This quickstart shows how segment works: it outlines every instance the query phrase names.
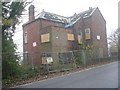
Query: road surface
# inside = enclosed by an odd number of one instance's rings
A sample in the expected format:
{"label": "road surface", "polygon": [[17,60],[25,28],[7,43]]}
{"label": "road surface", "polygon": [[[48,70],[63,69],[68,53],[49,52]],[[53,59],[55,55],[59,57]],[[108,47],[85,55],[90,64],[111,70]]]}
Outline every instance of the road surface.
{"label": "road surface", "polygon": [[31,83],[18,86],[17,88],[118,88],[118,63],[116,62],[114,62],[112,63],[100,66],[90,69],[84,70],[85,71],[76,72],[71,74],[60,76],[53,78],[40,81],[38,81]]}

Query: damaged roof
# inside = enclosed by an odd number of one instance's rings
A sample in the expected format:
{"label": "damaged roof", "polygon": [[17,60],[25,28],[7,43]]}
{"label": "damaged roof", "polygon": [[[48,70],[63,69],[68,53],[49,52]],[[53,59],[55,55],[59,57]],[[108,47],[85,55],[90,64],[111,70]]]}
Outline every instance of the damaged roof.
{"label": "damaged roof", "polygon": [[48,20],[55,21],[59,22],[64,23],[66,28],[71,26],[75,24],[80,18],[87,18],[91,16],[92,14],[96,9],[97,8],[91,8],[90,6],[89,10],[87,10],[83,12],[76,14],[76,12],[73,16],[69,17],[66,17],[58,15],[53,13],[47,12],[43,10],[39,15],[37,15],[36,19],[39,18],[47,19]]}

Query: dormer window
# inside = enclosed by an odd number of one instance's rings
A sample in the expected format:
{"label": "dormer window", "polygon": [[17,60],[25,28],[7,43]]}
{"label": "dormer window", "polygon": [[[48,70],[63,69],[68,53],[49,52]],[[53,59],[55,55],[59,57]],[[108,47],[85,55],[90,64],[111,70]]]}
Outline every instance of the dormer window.
{"label": "dormer window", "polygon": [[87,14],[86,12],[85,16],[89,15]]}

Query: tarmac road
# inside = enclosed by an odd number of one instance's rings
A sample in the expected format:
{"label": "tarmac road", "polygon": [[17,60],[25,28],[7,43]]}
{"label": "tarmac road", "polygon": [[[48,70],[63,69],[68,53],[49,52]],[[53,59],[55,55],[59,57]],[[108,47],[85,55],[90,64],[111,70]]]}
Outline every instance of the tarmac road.
{"label": "tarmac road", "polygon": [[53,78],[40,81],[38,81],[31,83],[18,86],[16,87],[19,88],[118,88],[118,62],[111,62],[113,63],[103,65],[101,66],[96,67],[82,71],[73,73],[71,74],[55,77]]}

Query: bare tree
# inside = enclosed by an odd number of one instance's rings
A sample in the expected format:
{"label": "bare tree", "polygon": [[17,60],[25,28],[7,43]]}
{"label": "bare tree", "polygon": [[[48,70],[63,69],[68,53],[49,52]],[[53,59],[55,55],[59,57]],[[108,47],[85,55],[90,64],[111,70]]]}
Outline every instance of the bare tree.
{"label": "bare tree", "polygon": [[120,34],[119,29],[118,29],[108,38],[109,42],[109,45],[113,45],[118,46],[118,38]]}
{"label": "bare tree", "polygon": [[114,53],[116,52],[117,54],[118,50],[118,49],[120,46],[119,47],[120,43],[119,41],[120,35],[120,30],[119,29],[115,29],[117,30],[108,38],[109,42],[108,45],[109,43],[110,48],[109,49],[111,53],[115,52]]}

